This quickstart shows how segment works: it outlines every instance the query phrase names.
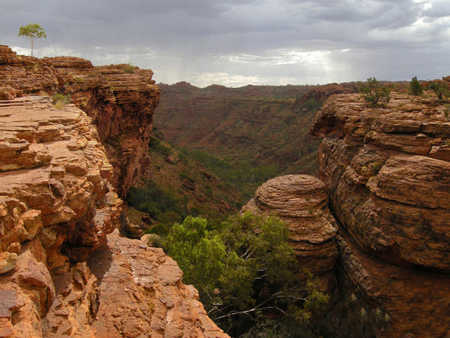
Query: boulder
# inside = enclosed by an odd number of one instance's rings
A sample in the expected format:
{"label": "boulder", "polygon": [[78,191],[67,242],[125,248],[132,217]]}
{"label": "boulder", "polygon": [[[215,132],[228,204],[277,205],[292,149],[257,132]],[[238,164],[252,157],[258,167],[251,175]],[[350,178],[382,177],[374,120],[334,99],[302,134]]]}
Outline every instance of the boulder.
{"label": "boulder", "polygon": [[269,180],[257,189],[253,198],[241,209],[266,216],[274,214],[287,224],[289,231],[289,241],[294,251],[300,266],[319,278],[322,291],[330,292],[335,287],[334,271],[337,255],[337,250],[334,240],[337,231],[334,222],[327,205],[328,199],[324,183],[314,177],[306,175],[286,175]]}

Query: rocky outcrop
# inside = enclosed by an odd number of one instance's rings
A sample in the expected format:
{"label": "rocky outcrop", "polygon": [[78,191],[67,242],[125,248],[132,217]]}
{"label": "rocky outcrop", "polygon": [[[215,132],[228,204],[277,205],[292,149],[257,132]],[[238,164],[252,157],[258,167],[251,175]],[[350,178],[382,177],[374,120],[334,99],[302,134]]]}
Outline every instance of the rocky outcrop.
{"label": "rocky outcrop", "polygon": [[[73,105],[57,111],[44,97],[25,97],[20,99],[0,103],[0,240],[0,245],[3,269],[0,278],[0,289],[11,302],[2,308],[5,318],[9,318],[15,337],[42,337],[41,318],[45,317],[58,294],[53,280],[73,269],[71,262],[79,262],[87,259],[88,255],[105,243],[106,237],[118,224],[122,202],[111,189],[108,179],[112,174],[112,168],[107,159],[95,128],[88,117]],[[13,336],[5,333],[4,337]]]}
{"label": "rocky outcrop", "polygon": [[38,59],[33,57],[17,56],[9,47],[0,45],[0,99],[10,99],[24,95],[38,94],[51,95],[58,93],[70,96],[71,101],[90,116],[97,127],[100,138],[104,144],[110,161],[114,168],[114,173],[111,181],[116,188],[120,196],[124,197],[130,187],[140,180],[143,171],[148,163],[148,145],[152,128],[152,119],[154,110],[159,101],[160,91],[152,79],[153,72],[126,64],[96,67],[92,65],[90,61],[73,57],[58,57]]}
{"label": "rocky outcrop", "polygon": [[198,300],[198,292],[194,287],[182,284],[182,273],[175,261],[165,255],[162,249],[150,248],[141,241],[120,237],[116,232],[108,236],[108,247],[101,249],[89,262],[92,272],[98,277],[101,299],[96,320],[92,325],[96,332],[95,337],[135,337],[151,333],[151,337],[184,337],[227,338],[228,336],[217,327],[207,315],[202,305]]}
{"label": "rocky outcrop", "polygon": [[450,164],[448,154],[450,150],[450,122],[445,113],[447,108],[441,103],[428,98],[420,98],[393,93],[388,107],[368,108],[359,95],[335,95],[324,104],[311,130],[313,134],[324,138],[319,151],[319,177],[324,181],[329,193],[330,205],[340,226],[337,242],[340,254],[340,260],[346,276],[357,289],[361,291],[368,304],[377,304],[387,312],[389,329],[383,330],[378,329],[377,337],[446,337],[450,332],[448,317],[450,310],[450,237]]}
{"label": "rocky outcrop", "polygon": [[328,199],[324,183],[316,178],[306,175],[288,175],[271,179],[258,188],[253,199],[243,207],[243,211],[249,211],[267,216],[271,214],[275,214],[288,225],[289,233],[289,241],[294,251],[300,266],[319,278],[321,291],[330,293],[335,287],[334,269],[337,256],[337,250],[334,240],[336,233],[336,228],[333,224],[334,220],[328,208]]}
{"label": "rocky outcrop", "polygon": [[119,226],[122,204],[108,180],[113,177],[113,167],[109,162],[92,119],[72,104],[57,110],[46,97],[36,96],[25,96],[16,99],[0,101],[0,337],[135,337],[139,336],[170,337],[228,337],[208,319],[194,288],[181,284],[182,274],[176,264],[159,249],[148,248],[143,242],[119,237],[118,232],[107,235]]}

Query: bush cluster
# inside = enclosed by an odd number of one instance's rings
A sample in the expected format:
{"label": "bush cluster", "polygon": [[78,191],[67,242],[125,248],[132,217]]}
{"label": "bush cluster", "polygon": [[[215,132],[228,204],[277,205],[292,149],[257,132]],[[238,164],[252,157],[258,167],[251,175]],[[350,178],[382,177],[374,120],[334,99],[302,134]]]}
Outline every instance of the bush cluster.
{"label": "bush cluster", "polygon": [[[289,319],[292,325],[280,327],[280,332],[292,332],[309,324],[312,314],[321,309],[328,303],[328,297],[317,290],[317,284],[310,274],[306,285],[298,280],[297,262],[292,248],[287,242],[288,230],[285,224],[275,217],[261,217],[248,213],[238,216],[232,216],[213,227],[205,218],[188,216],[182,224],[175,223],[163,245],[168,254],[177,261],[184,274],[184,282],[193,284],[199,292],[200,298],[209,314],[217,324],[236,337],[255,326],[253,320],[260,314],[264,313],[288,320],[284,314],[290,312]],[[262,324],[260,329],[263,330],[268,325]],[[307,289],[307,296],[303,295]]]}
{"label": "bush cluster", "polygon": [[275,165],[265,166],[260,165],[258,166],[252,165],[251,163],[242,161],[233,163],[220,159],[202,150],[190,150],[184,149],[179,153],[184,157],[189,157],[201,163],[210,171],[223,180],[228,185],[239,191],[243,195],[246,200],[250,199],[253,195],[257,187],[258,187],[269,179],[279,175],[279,170]]}
{"label": "bush cluster", "polygon": [[162,234],[167,234],[172,224],[176,222],[180,222],[187,216],[186,201],[181,198],[176,197],[174,193],[166,191],[157,186],[157,185],[154,181],[148,180],[143,187],[131,187],[126,198],[128,205],[129,205],[140,211],[148,213],[152,219],[158,222],[160,224],[152,231]]}

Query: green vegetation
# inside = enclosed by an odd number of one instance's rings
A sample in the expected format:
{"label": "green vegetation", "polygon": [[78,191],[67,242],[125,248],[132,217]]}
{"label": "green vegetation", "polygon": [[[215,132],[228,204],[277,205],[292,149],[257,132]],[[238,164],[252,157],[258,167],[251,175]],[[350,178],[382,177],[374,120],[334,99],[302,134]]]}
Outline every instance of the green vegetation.
{"label": "green vegetation", "polygon": [[444,115],[447,120],[450,120],[450,114],[449,116],[450,110],[450,105],[445,105],[444,110]]}
{"label": "green vegetation", "polygon": [[304,107],[309,111],[318,111],[321,107],[323,103],[315,98],[316,97],[311,97],[304,103]]}
{"label": "green vegetation", "polygon": [[154,221],[158,221],[157,225],[150,230],[162,235],[166,235],[174,222],[179,222],[187,216],[186,201],[178,197],[172,192],[167,191],[158,186],[154,181],[147,180],[142,188],[132,187],[129,191],[126,198],[128,205],[133,207],[138,210],[147,213]]}
{"label": "green vegetation", "polygon": [[23,26],[20,27],[18,36],[24,36],[30,39],[31,43],[31,56],[33,56],[34,43],[35,39],[44,38],[46,38],[46,33],[43,28],[39,25],[35,23],[30,23],[29,25]]}
{"label": "green vegetation", "polygon": [[273,216],[264,218],[247,212],[240,216],[232,216],[216,225],[212,225],[204,218],[188,216],[182,224],[174,224],[164,244],[165,250],[178,264],[184,273],[184,282],[193,284],[199,291],[200,298],[212,319],[233,336],[238,336],[249,330],[253,333],[256,329],[253,321],[257,320],[259,330],[265,330],[271,322],[263,313],[273,318],[278,318],[283,325],[280,332],[302,330],[306,332],[314,314],[325,308],[329,298],[318,291],[314,278],[307,274],[306,285],[298,270],[292,247],[287,243],[288,231],[284,223]]}
{"label": "green vegetation", "polygon": [[411,95],[417,96],[422,94],[423,93],[423,89],[416,76],[414,77],[413,77],[409,85],[409,91]]}
{"label": "green vegetation", "polygon": [[364,99],[368,102],[369,106],[375,107],[376,106],[381,106],[385,105],[389,102],[391,97],[390,92],[385,86],[380,84],[375,77],[370,77],[372,78],[368,78],[366,83],[361,83],[358,88]]}
{"label": "green vegetation", "polygon": [[136,68],[135,66],[134,66],[130,63],[126,64],[125,64],[121,66],[122,70],[126,73],[129,74],[133,74]]}
{"label": "green vegetation", "polygon": [[150,150],[153,150],[158,153],[164,156],[169,156],[172,152],[172,148],[169,146],[164,144],[159,138],[155,137],[151,137],[148,145]]}
{"label": "green vegetation", "polygon": [[[294,173],[317,174],[318,165],[316,154],[320,141],[308,133],[316,111],[328,96],[325,90],[305,96],[312,88],[307,86],[248,86],[240,88],[229,88],[214,86],[201,89],[185,84],[161,85],[164,98],[157,107],[154,123],[163,132],[171,130],[166,139],[182,148],[193,150],[203,150],[219,159],[229,163],[233,169],[247,163],[249,168],[264,167],[275,167],[278,175]],[[192,114],[195,110],[195,120]]]}
{"label": "green vegetation", "polygon": [[52,96],[52,102],[58,110],[59,109],[63,109],[66,104],[70,104],[71,102],[71,97],[69,94],[65,95],[58,93],[57,93]]}
{"label": "green vegetation", "polygon": [[253,166],[248,162],[241,161],[233,163],[220,159],[202,150],[194,150],[182,149],[181,154],[185,157],[189,157],[199,162],[233,188],[241,193],[246,201],[252,197],[257,187],[258,187],[269,179],[279,175],[280,173],[276,165],[264,166]]}
{"label": "green vegetation", "polygon": [[448,86],[445,81],[441,80],[437,80],[429,83],[426,88],[433,91],[435,93],[439,100],[442,100],[450,96],[450,91]]}

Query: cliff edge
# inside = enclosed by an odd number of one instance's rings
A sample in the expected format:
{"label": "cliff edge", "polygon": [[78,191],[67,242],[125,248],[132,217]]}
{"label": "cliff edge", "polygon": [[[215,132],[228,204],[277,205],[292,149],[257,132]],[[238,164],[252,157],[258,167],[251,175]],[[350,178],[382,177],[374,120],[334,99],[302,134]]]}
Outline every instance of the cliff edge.
{"label": "cliff edge", "polygon": [[79,108],[88,114],[97,128],[100,139],[104,145],[110,162],[115,169],[111,181],[121,198],[125,197],[129,188],[140,180],[150,160],[147,154],[152,127],[153,113],[159,102],[160,91],[152,78],[154,72],[127,64],[94,67],[90,61],[75,57],[47,57],[42,59],[26,56],[18,56],[8,46],[0,45],[0,99],[10,99],[27,95],[52,95],[57,93],[65,96]]}
{"label": "cliff edge", "polygon": [[[138,178],[142,158],[139,154],[147,146],[145,140],[151,128],[151,108],[139,108],[132,116],[133,99],[129,95],[134,94],[139,102],[157,102],[158,90],[154,84],[138,82],[126,88],[126,82],[119,81],[113,89],[111,84],[121,66],[106,67],[96,71],[88,61],[74,58],[54,58],[50,60],[17,56],[2,45],[0,51],[0,176],[0,337],[136,337],[140,336],[165,337],[227,337],[207,316],[194,288],[182,284],[182,273],[175,262],[158,249],[148,247],[144,242],[120,237],[117,232],[122,214],[122,201],[117,195],[111,182],[121,187],[124,194],[129,183]],[[57,109],[43,93],[51,94],[55,91],[71,94],[73,103]],[[65,81],[71,76],[71,68],[77,74],[86,74],[86,80],[73,80],[72,85]],[[104,127],[110,126],[114,131],[99,133],[94,125],[95,121]],[[143,123],[140,129],[132,131],[134,123]],[[91,112],[92,118],[76,106],[83,107]],[[127,147],[130,143],[136,145],[132,153]],[[102,141],[113,150],[107,153]],[[137,78],[145,73],[135,69]],[[116,167],[123,168],[119,175],[115,172]],[[83,83],[85,90],[75,91]],[[108,92],[111,101],[103,100]],[[102,119],[115,122],[101,124]],[[130,140],[132,133],[136,133],[136,138]]]}
{"label": "cliff edge", "polygon": [[[341,283],[347,288],[340,298],[364,299],[365,305],[356,310],[367,317],[372,316],[377,337],[447,337],[450,333],[448,318],[450,311],[450,124],[448,117],[448,106],[430,97],[415,97],[393,93],[390,103],[385,108],[369,108],[359,95],[336,95],[328,99],[317,116],[311,132],[315,135],[323,138],[319,152],[319,176],[325,184],[329,194],[330,208],[337,220],[339,231],[336,242],[338,247],[341,272],[345,277]],[[354,331],[358,326],[348,318],[338,320],[334,315],[336,325],[342,333]]]}

